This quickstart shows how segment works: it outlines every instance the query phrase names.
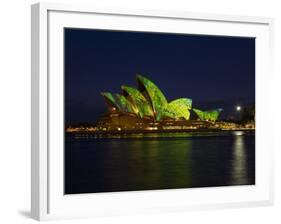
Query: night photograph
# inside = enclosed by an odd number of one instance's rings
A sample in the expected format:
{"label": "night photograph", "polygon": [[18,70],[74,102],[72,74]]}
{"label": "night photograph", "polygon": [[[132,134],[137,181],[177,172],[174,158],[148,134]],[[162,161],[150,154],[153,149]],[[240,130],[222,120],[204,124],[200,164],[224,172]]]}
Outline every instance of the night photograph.
{"label": "night photograph", "polygon": [[64,28],[64,187],[65,194],[70,194],[170,189],[230,186],[255,184],[255,38],[166,33]]}

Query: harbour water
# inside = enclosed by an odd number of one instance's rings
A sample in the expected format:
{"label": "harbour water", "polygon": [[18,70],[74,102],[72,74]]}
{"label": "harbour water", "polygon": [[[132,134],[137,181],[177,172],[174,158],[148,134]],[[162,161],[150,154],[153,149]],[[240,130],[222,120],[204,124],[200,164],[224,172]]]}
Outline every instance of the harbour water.
{"label": "harbour water", "polygon": [[238,131],[228,132],[187,133],[155,134],[125,136],[117,136],[110,138],[97,138],[94,136],[85,135],[79,138],[66,134],[65,145],[65,193],[69,194],[145,190],[186,188],[243,185],[251,185],[255,184],[255,135],[254,131],[248,132]]}

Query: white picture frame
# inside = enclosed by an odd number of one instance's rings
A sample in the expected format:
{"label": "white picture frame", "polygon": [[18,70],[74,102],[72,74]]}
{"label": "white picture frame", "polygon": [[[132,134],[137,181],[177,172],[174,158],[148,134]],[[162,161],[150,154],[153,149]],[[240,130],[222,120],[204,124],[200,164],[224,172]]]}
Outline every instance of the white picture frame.
{"label": "white picture frame", "polygon": [[[127,214],[191,210],[200,209],[273,205],[273,155],[271,143],[270,126],[273,122],[269,111],[265,109],[269,101],[272,72],[273,26],[273,19],[260,17],[236,16],[181,12],[138,10],[104,9],[88,6],[83,6],[43,3],[39,3],[31,6],[32,23],[32,111],[31,188],[31,213],[33,218],[39,220],[45,220],[67,218],[75,218]],[[61,105],[63,98],[63,42],[62,33],[63,27],[99,28],[125,30],[182,33],[245,36],[255,37],[257,41],[256,46],[256,151],[256,186],[240,186],[148,191],[73,195],[63,195],[63,145],[62,141],[63,133],[62,125],[63,121],[63,109]]]}

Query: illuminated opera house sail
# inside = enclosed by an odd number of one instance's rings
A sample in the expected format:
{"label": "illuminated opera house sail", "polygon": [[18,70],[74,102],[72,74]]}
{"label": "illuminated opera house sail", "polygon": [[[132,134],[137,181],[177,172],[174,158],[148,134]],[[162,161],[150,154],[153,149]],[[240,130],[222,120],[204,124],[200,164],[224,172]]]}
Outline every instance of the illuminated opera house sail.
{"label": "illuminated opera house sail", "polygon": [[109,109],[110,113],[117,113],[130,114],[135,116],[141,119],[151,119],[157,122],[167,119],[176,120],[190,120],[190,114],[192,110],[196,114],[198,119],[204,121],[211,121],[213,122],[217,120],[221,111],[221,109],[206,111],[205,112],[197,109],[192,109],[192,100],[189,98],[180,98],[170,101],[168,101],[164,94],[157,86],[157,85],[147,78],[141,75],[137,75],[136,77],[138,85],[138,88],[133,87],[124,85],[121,86],[122,94],[115,94],[108,92],[102,92],[101,94],[105,99]]}

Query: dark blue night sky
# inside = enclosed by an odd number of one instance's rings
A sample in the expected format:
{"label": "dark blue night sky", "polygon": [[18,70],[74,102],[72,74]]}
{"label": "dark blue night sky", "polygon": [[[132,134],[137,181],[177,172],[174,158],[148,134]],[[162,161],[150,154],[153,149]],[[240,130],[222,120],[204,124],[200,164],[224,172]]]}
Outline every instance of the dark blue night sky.
{"label": "dark blue night sky", "polygon": [[168,100],[183,97],[187,97],[193,99],[193,106],[205,109],[224,108],[222,116],[226,118],[234,112],[236,105],[247,106],[253,106],[255,102],[255,38],[247,38],[193,35],[133,32],[75,29],[66,28],[65,33],[65,114],[67,124],[89,123],[94,122],[107,110],[104,100],[99,92],[108,91],[114,93],[121,92],[120,86],[123,84],[137,86],[135,76],[138,73],[148,77],[163,91]]}

